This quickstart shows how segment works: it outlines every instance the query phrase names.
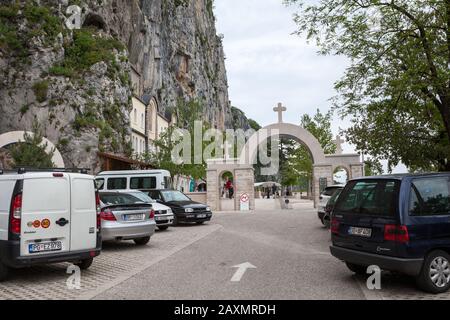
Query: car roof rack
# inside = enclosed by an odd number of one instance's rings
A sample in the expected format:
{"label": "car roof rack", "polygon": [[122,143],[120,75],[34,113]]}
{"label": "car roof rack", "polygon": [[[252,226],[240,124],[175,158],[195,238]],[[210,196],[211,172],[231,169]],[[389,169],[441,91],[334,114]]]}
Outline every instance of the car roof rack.
{"label": "car roof rack", "polygon": [[18,174],[23,174],[29,172],[56,172],[75,173],[88,174],[90,170],[91,169],[83,168],[35,168],[21,167],[16,169]]}

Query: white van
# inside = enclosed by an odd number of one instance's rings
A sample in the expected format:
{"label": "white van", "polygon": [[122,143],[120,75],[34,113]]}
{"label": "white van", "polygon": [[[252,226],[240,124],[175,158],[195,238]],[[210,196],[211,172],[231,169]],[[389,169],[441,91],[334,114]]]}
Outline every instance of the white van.
{"label": "white van", "polygon": [[99,255],[101,250],[101,243],[99,211],[99,200],[95,190],[94,177],[86,174],[62,171],[28,171],[23,168],[15,172],[6,173],[0,170],[0,280],[4,280],[7,276],[9,268],[17,268],[40,264],[63,262],[72,262],[76,264],[82,269],[86,269],[92,264],[93,258]]}
{"label": "white van", "polygon": [[96,177],[96,183],[99,191],[135,190],[147,191],[154,190],[172,189],[172,179],[169,171],[165,170],[131,170],[129,171],[107,171],[99,173]]}

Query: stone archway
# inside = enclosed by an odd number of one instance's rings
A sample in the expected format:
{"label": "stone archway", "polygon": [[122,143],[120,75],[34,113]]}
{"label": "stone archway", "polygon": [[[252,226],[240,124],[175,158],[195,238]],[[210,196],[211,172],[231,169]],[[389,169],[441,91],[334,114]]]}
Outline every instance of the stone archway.
{"label": "stone archway", "polygon": [[[0,135],[0,148],[12,144],[24,141],[24,135],[27,134],[31,136],[34,134],[32,132],[18,131],[13,131],[1,134]],[[64,161],[61,154],[55,146],[49,139],[43,138],[42,145],[46,145],[46,152],[50,154],[53,150],[53,156],[52,160],[54,164],[57,168],[64,168],[65,166]]]}
{"label": "stone archway", "polygon": [[235,210],[239,210],[239,199],[242,194],[248,195],[250,202],[250,209],[255,210],[254,181],[254,172],[253,165],[255,162],[259,145],[273,137],[285,137],[290,138],[305,146],[309,152],[313,161],[313,188],[314,206],[316,207],[319,200],[320,193],[323,188],[333,183],[333,173],[335,168],[340,166],[348,169],[348,179],[359,177],[363,175],[363,165],[361,162],[359,154],[342,154],[342,140],[338,137],[336,140],[337,150],[337,154],[331,155],[325,155],[324,151],[319,142],[310,132],[298,125],[283,122],[282,113],[287,109],[280,104],[274,110],[278,115],[278,123],[272,124],[261,129],[250,137],[242,150],[238,159],[219,159],[207,161],[208,167],[207,172],[208,188],[207,197],[208,205],[214,210],[221,210],[220,206],[219,195],[218,175],[222,172],[227,171],[232,172],[235,179]]}

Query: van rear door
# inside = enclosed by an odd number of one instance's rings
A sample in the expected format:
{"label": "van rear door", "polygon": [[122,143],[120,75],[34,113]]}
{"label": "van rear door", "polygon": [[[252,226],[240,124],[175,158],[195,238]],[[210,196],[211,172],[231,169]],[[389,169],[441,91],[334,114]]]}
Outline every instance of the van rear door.
{"label": "van rear door", "polygon": [[70,250],[70,224],[64,221],[70,222],[70,179],[68,174],[58,173],[33,173],[25,175],[23,183],[22,205],[21,228],[21,256],[35,256],[58,252],[66,252]]}
{"label": "van rear door", "polygon": [[332,232],[332,239],[335,246],[362,251],[386,255],[396,255],[396,242],[385,239],[385,230],[391,226],[395,226],[399,224],[398,204],[398,197],[401,180],[378,179],[380,180],[369,179],[367,180],[361,180],[351,181],[342,192],[333,211]]}
{"label": "van rear door", "polygon": [[95,189],[94,179],[92,176],[79,174],[70,174],[71,188],[71,220],[70,224],[71,230],[71,235],[70,244],[71,251],[77,251],[97,248],[97,227]]}

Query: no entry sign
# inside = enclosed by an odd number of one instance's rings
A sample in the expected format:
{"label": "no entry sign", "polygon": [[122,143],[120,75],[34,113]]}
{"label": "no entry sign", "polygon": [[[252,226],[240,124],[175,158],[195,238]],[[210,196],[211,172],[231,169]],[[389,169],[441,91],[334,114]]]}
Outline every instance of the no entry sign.
{"label": "no entry sign", "polygon": [[243,211],[249,211],[250,209],[250,198],[248,194],[245,193],[240,196],[240,210]]}

